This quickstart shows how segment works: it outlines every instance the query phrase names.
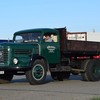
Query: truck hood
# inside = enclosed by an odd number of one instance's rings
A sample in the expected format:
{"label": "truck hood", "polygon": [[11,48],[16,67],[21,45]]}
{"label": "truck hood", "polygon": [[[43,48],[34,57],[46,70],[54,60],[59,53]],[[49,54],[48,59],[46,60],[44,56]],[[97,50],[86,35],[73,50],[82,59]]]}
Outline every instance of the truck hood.
{"label": "truck hood", "polygon": [[31,47],[33,48],[35,46],[40,45],[36,43],[32,44],[26,43],[12,43],[8,42],[6,43],[1,43],[0,46],[4,46],[5,47],[9,46],[14,47],[22,47],[20,48],[24,47],[28,47],[26,48]]}
{"label": "truck hood", "polygon": [[0,48],[5,48],[16,49],[20,49],[24,51],[24,50],[28,49],[33,50],[34,48],[34,53],[40,53],[40,45],[37,43],[1,43],[0,46]]}

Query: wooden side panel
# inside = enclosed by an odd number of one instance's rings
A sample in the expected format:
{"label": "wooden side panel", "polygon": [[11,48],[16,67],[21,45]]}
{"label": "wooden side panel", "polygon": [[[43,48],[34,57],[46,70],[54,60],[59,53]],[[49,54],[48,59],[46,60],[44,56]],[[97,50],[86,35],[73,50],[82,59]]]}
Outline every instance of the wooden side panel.
{"label": "wooden side panel", "polygon": [[75,51],[77,54],[78,52],[82,54],[88,53],[86,54],[94,52],[92,53],[95,54],[100,53],[100,42],[85,41],[73,40],[67,40],[66,32],[67,34],[66,28],[58,28],[57,30],[59,31],[60,39],[60,45],[61,53],[73,52],[72,53],[74,52],[75,55]]}
{"label": "wooden side panel", "polygon": [[100,52],[100,43],[99,42],[95,42],[83,41],[77,41],[71,40],[67,40],[67,44],[66,47],[67,47],[66,51],[86,51],[90,52],[88,51],[93,52],[91,51],[96,52]]}

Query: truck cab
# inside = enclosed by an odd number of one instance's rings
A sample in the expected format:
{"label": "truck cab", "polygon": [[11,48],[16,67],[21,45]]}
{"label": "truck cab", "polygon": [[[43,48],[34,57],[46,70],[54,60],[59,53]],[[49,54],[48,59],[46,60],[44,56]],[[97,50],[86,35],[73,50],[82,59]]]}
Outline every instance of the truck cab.
{"label": "truck cab", "polygon": [[[36,63],[37,65],[35,71],[38,71],[33,73],[36,74],[32,76],[36,77],[35,76],[37,75],[37,77],[41,77],[40,78],[40,79],[38,78],[38,81],[36,79],[36,83],[33,82],[33,83],[29,82],[32,84],[35,84],[42,83],[39,80],[41,80],[41,78],[43,79],[45,79],[46,73],[49,68],[49,65],[52,64],[54,65],[60,62],[60,54],[59,33],[57,30],[53,29],[44,28],[42,29],[32,29],[19,31],[14,33],[13,40],[13,42],[11,43],[4,43],[0,44],[0,76],[2,76],[4,77],[0,79],[0,81],[5,82],[5,81],[8,82],[12,80],[13,75],[18,75],[19,73],[26,74],[27,78],[28,76],[28,81],[29,79],[30,81],[29,76],[30,78],[29,73],[33,74],[30,72],[30,68],[32,71],[34,63]],[[51,42],[45,41],[45,39],[48,34],[52,39],[53,41]],[[9,76],[9,78],[5,79],[7,78],[3,76]],[[41,64],[37,64],[38,62],[43,63]],[[45,73],[45,74],[42,73],[46,72]],[[45,64],[45,69],[44,67]]]}
{"label": "truck cab", "polygon": [[[33,45],[37,45],[38,49],[34,50],[38,53],[36,54],[33,50],[33,57],[34,59],[34,55],[40,56],[46,59],[48,63],[56,63],[60,62],[60,48],[59,39],[59,35],[57,30],[49,29],[33,29],[35,30],[20,31],[14,34],[14,43],[19,43],[26,44],[31,45],[29,44]],[[45,41],[47,35],[49,35],[52,40],[53,41]],[[57,57],[57,59],[54,58]]]}

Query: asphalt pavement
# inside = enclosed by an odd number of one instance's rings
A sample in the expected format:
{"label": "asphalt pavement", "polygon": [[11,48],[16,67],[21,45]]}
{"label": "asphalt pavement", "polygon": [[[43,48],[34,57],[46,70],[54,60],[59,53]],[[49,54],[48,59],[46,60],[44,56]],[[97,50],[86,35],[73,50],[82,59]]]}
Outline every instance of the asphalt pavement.
{"label": "asphalt pavement", "polygon": [[100,81],[96,82],[88,82],[82,81],[82,79],[80,75],[76,75],[76,76],[71,75],[71,76],[68,81],[67,79],[63,81],[55,81],[50,77],[52,76],[48,75],[46,80],[45,84],[39,85],[30,85],[26,79],[26,77],[24,76],[14,76],[13,81],[12,79],[11,83],[7,84],[0,84],[0,100],[90,100],[95,97],[100,97]]}

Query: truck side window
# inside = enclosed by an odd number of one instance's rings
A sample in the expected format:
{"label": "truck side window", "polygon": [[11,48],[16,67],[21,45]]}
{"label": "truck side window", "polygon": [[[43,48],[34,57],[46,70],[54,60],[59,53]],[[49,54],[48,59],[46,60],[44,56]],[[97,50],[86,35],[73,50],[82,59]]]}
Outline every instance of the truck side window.
{"label": "truck side window", "polygon": [[57,35],[51,33],[48,33],[44,34],[44,38],[43,36],[44,42],[58,42]]}
{"label": "truck side window", "polygon": [[58,38],[57,35],[54,35],[53,38],[54,42],[58,42]]}

